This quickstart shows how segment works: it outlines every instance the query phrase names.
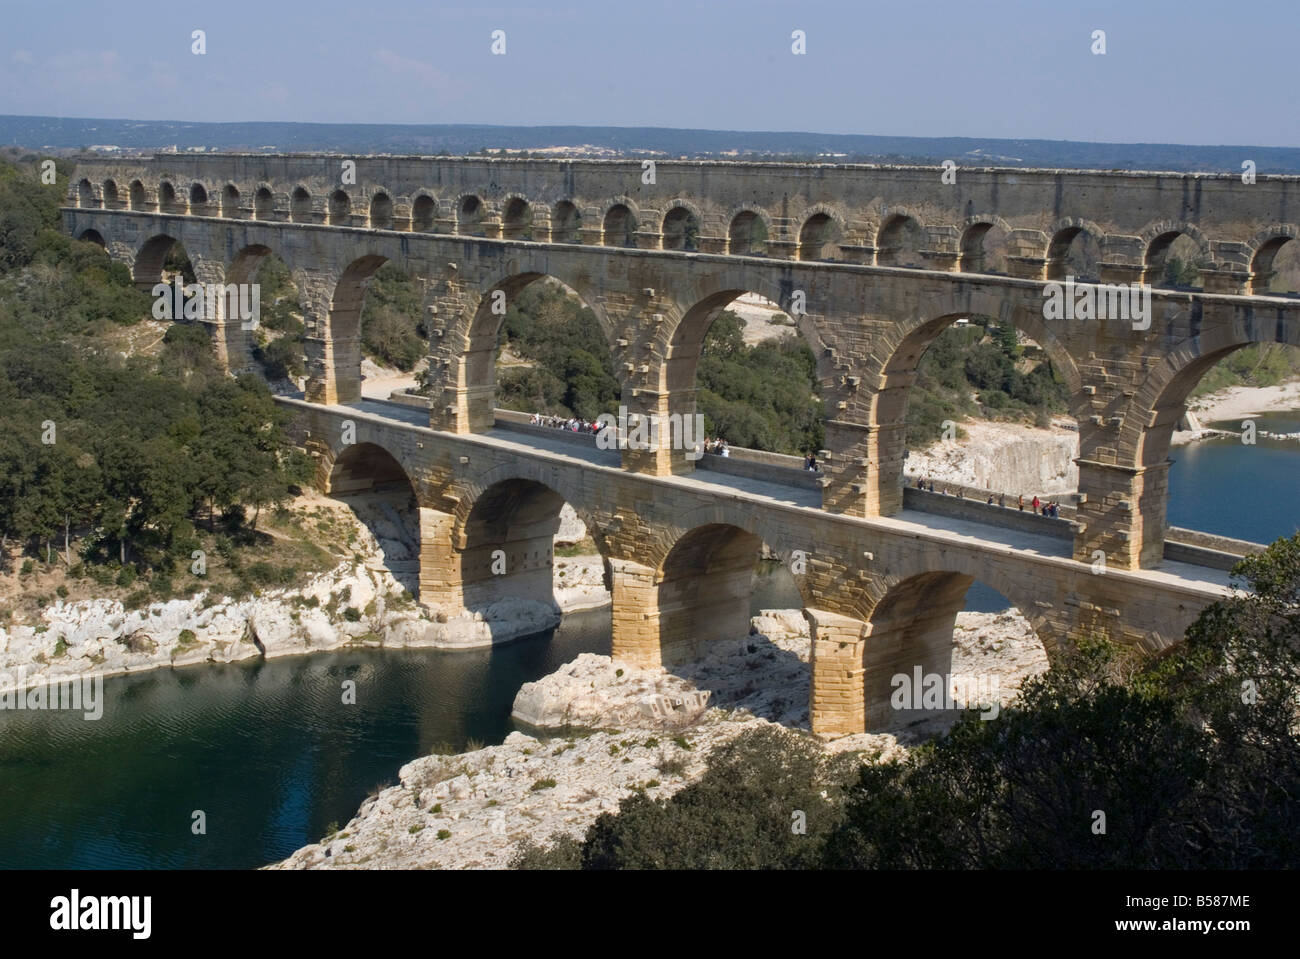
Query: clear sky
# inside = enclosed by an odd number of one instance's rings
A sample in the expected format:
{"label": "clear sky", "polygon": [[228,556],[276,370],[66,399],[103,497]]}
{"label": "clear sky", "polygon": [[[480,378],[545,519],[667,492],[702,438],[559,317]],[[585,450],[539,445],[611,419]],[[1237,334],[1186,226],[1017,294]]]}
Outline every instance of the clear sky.
{"label": "clear sky", "polygon": [[[612,125],[842,133],[1300,146],[1300,87],[1295,73],[1300,42],[1300,0],[1120,0],[1113,2],[1058,0],[750,0],[554,0],[550,3],[413,0],[233,0],[198,3],[146,0],[6,0],[0,10],[0,113],[165,120]],[[1106,55],[1091,53],[1093,30],[1106,31]],[[206,31],[206,55],[193,55],[191,32]],[[493,30],[506,31],[506,54],[491,53]],[[792,54],[792,31],[806,32],[806,55]]]}

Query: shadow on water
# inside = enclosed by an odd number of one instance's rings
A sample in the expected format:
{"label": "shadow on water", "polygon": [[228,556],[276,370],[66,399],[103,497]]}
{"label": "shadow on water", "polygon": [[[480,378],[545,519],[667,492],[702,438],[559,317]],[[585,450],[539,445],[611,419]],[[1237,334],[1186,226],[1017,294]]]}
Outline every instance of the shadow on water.
{"label": "shadow on water", "polygon": [[[330,822],[346,823],[373,787],[395,783],[399,767],[444,742],[462,750],[469,739],[498,744],[513,729],[509,714],[518,686],[548,673],[582,652],[610,652],[609,609],[571,613],[557,629],[482,651],[351,650],[274,660],[157,671],[105,680],[103,719],[87,722],[79,712],[0,712],[0,868],[250,868],[280,859],[324,834]],[[343,704],[343,681],[356,681],[356,705]],[[206,835],[191,832],[196,810],[206,817]]]}

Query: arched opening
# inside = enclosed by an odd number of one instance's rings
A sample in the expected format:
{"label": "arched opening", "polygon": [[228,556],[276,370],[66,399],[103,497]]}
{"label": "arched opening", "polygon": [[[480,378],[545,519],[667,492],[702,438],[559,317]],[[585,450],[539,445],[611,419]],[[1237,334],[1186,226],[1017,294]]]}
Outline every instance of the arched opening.
{"label": "arched opening", "polygon": [[78,206],[81,208],[98,208],[100,204],[95,195],[93,186],[88,179],[83,178],[78,185]]}
{"label": "arched opening", "polygon": [[429,232],[433,230],[436,213],[436,203],[432,197],[423,194],[416,197],[412,207],[412,230],[416,232]]}
{"label": "arched opening", "polygon": [[240,191],[232,184],[228,184],[223,187],[221,199],[221,216],[228,218],[240,218],[241,214],[240,205]]}
{"label": "arched opening", "polygon": [[393,204],[391,198],[385,193],[375,193],[371,200],[369,212],[369,224],[371,229],[391,230],[393,226]]}
{"label": "arched opening", "polygon": [[[229,340],[246,337],[243,348],[256,363],[275,392],[295,392],[303,388],[305,373],[305,317],[301,305],[299,289],[284,261],[267,247],[256,245],[243,249],[227,271],[226,284],[254,282],[258,284],[260,309],[256,328],[244,331],[242,323],[227,323],[226,333]],[[242,353],[230,347],[228,355],[235,358]]]}
{"label": "arched opening", "polygon": [[420,530],[419,509],[414,487],[402,465],[385,449],[373,443],[357,443],[344,448],[334,461],[329,477],[329,494],[350,508],[357,518],[371,533],[383,557],[383,565],[413,598],[419,598]]}
{"label": "arched opening", "polygon": [[832,260],[838,255],[838,226],[830,215],[822,211],[809,217],[801,228],[799,242],[799,260],[806,261]]}
{"label": "arched opening", "polygon": [[480,198],[474,195],[467,195],[460,200],[457,210],[457,234],[473,236],[485,236],[485,231],[483,223],[486,213],[484,205]]}
{"label": "arched opening", "polygon": [[1300,454],[1300,394],[1295,385],[1300,376],[1300,328],[1293,323],[1261,324],[1256,341],[1214,344],[1180,370],[1158,369],[1151,387],[1139,394],[1155,397],[1125,418],[1138,428],[1136,466],[1157,471],[1168,464],[1167,484],[1158,484],[1133,507],[1140,512],[1142,526],[1163,533],[1166,526],[1181,527],[1264,544],[1300,530],[1300,506],[1294,495],[1295,473]]}
{"label": "arched opening", "polygon": [[504,239],[519,240],[532,240],[532,210],[527,201],[518,197],[513,197],[508,200],[503,211],[502,226],[502,235]]}
{"label": "arched opening", "polygon": [[1256,294],[1277,295],[1294,295],[1300,292],[1300,242],[1295,242],[1293,237],[1282,235],[1271,239],[1260,246],[1252,259],[1251,292]]}
{"label": "arched opening", "polygon": [[630,208],[624,204],[615,204],[606,213],[603,223],[603,246],[636,248],[636,235],[637,225],[635,217]]}
{"label": "arched opening", "polygon": [[1091,231],[1076,226],[1063,229],[1052,238],[1048,248],[1046,268],[1048,280],[1063,281],[1072,275],[1077,281],[1098,282],[1100,278],[1101,239]]}
{"label": "arched opening", "polygon": [[691,530],[679,539],[666,556],[656,574],[656,597],[659,616],[659,641],[662,664],[668,666],[688,662],[699,657],[707,644],[720,640],[740,641],[748,634],[754,577],[763,544],[761,538],[737,527],[723,524],[708,524]]}
{"label": "arched opening", "polygon": [[131,182],[129,189],[129,195],[130,209],[134,211],[142,211],[147,210],[148,205],[147,196],[144,185],[138,179]]}
{"label": "arched opening", "polygon": [[156,235],[144,243],[136,257],[134,265],[133,278],[138,288],[148,292],[158,283],[171,284],[178,275],[184,284],[197,283],[194,267],[183,245],[173,237],[165,235]]}
{"label": "arched opening", "polygon": [[[564,611],[605,606],[609,603],[608,578],[601,543],[590,535],[594,532],[553,488],[531,479],[511,478],[494,483],[478,495],[463,525],[462,545],[458,552],[463,608],[482,617],[497,642],[547,630],[558,624]],[[607,630],[609,611],[595,615]]]}
{"label": "arched opening", "polygon": [[728,252],[733,255],[766,255],[767,251],[768,233],[766,225],[762,217],[755,212],[746,210],[739,213],[733,218],[729,228],[729,239]]}
{"label": "arched opening", "polygon": [[410,391],[416,388],[420,374],[428,365],[429,333],[422,307],[423,289],[409,274],[393,263],[383,263],[366,285],[361,315],[361,337],[363,394],[385,399],[396,391]]}
{"label": "arched opening", "polygon": [[191,185],[189,195],[190,211],[196,215],[207,215],[208,193],[205,187],[200,183],[196,182]]}
{"label": "arched opening", "polygon": [[120,203],[117,185],[114,180],[110,179],[104,181],[102,188],[103,202],[106,209],[116,209],[120,208]]}
{"label": "arched opening", "polygon": [[351,203],[349,195],[341,189],[337,189],[331,193],[328,203],[328,221],[330,225],[348,226],[351,210]]}
{"label": "arched opening", "polygon": [[883,386],[874,403],[875,427],[884,434],[901,434],[901,457],[883,460],[877,472],[882,501],[980,522],[1022,525],[1030,512],[1041,513],[1044,506],[1058,504],[1053,524],[1031,521],[1040,532],[1065,536],[1078,485],[1079,433],[1073,405],[1079,393],[1077,372],[1069,356],[1031,316],[1018,316],[1019,327],[985,314],[948,314],[916,327],[897,347],[883,369]]}
{"label": "arched opening", "polygon": [[921,252],[928,246],[928,238],[924,229],[916,219],[904,214],[894,214],[883,222],[877,234],[877,264],[888,266],[921,267],[925,265]]}
{"label": "arched opening", "polygon": [[161,213],[182,214],[186,212],[185,205],[180,199],[173,185],[168,181],[163,180],[159,185],[159,202]]}
{"label": "arched opening", "polygon": [[998,223],[987,221],[970,224],[965,230],[960,241],[961,253],[959,268],[960,272],[1006,275],[1006,258],[1008,253],[1010,236],[1006,228]]}
{"label": "arched opening", "polygon": [[581,243],[580,233],[581,217],[578,208],[572,203],[568,201],[561,201],[556,204],[552,214],[551,234],[553,242],[562,243]]}
{"label": "arched opening", "polygon": [[699,226],[698,219],[688,208],[678,206],[673,208],[665,215],[662,230],[662,249],[667,250],[676,250],[694,252],[699,250]]}
{"label": "arched opening", "polygon": [[495,391],[486,398],[498,407],[541,417],[543,423],[560,429],[577,419],[588,425],[603,413],[617,414],[621,391],[605,334],[597,317],[575,291],[553,278],[534,275],[530,281],[512,284],[506,312],[494,328],[495,316],[484,317],[483,342],[494,333],[495,361],[492,370],[483,372],[475,361],[473,385],[495,385]]}
{"label": "arched opening", "polygon": [[[862,650],[866,733],[907,731],[909,739],[925,739],[947,730],[963,708],[982,708],[981,715],[991,719],[1013,698],[1023,680],[1049,669],[1048,649],[1032,623],[1001,594],[964,572],[938,570],[918,573],[893,584],[873,608],[868,618],[871,630]],[[994,599],[987,612],[972,611],[972,595],[985,602]]]}
{"label": "arched opening", "polygon": [[1202,287],[1200,276],[1201,254],[1199,246],[1192,238],[1181,232],[1171,231],[1156,237],[1149,245],[1145,259],[1144,282],[1152,286],[1186,289],[1198,289]]}
{"label": "arched opening", "polygon": [[102,236],[97,230],[91,229],[86,229],[79,235],[78,239],[87,242],[92,242],[102,247],[106,247],[106,243]]}
{"label": "arched opening", "polygon": [[275,218],[274,197],[271,190],[266,187],[259,187],[256,191],[254,197],[254,219],[270,221]]}
{"label": "arched opening", "polygon": [[292,222],[312,222],[312,206],[310,193],[301,185],[295,187],[291,195],[290,214]]}
{"label": "arched opening", "polygon": [[774,302],[752,291],[730,290],[714,294],[689,309],[671,336],[665,367],[665,387],[681,406],[672,410],[684,417],[702,414],[706,455],[750,449],[790,456],[789,469],[804,469],[804,457],[825,447],[825,411],[821,396],[821,372],[811,336],[805,339],[795,321]]}

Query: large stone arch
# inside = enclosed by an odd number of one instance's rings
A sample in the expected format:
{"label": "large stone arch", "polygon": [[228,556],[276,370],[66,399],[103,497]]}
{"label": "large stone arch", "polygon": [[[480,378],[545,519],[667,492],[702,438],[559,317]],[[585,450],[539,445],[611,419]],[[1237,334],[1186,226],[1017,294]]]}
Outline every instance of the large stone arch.
{"label": "large stone arch", "polygon": [[147,292],[162,281],[162,271],[167,254],[176,243],[180,242],[179,237],[168,233],[155,233],[140,245],[134,257],[132,272],[134,281],[137,288]]}
{"label": "large stone arch", "polygon": [[554,594],[553,547],[563,505],[570,505],[585,524],[600,553],[609,581],[608,548],[601,526],[580,495],[559,472],[524,461],[502,465],[455,487],[460,500],[450,517],[450,547],[445,578],[451,588],[457,590],[462,607],[478,611],[506,598],[546,604],[559,611]]}
{"label": "large stone arch", "polygon": [[867,471],[868,500],[876,502],[880,513],[887,515],[901,510],[907,408],[919,361],[936,337],[961,317],[986,316],[1010,325],[1036,341],[1065,380],[1072,413],[1080,417],[1086,398],[1082,391],[1082,377],[1076,361],[1053,329],[1043,320],[1040,299],[1019,291],[1005,293],[968,289],[918,301],[915,316],[895,324],[879,337],[862,378],[869,391],[868,423],[874,442],[873,470]]}
{"label": "large stone arch", "polygon": [[384,445],[370,440],[347,445],[330,445],[326,456],[318,466],[323,488],[328,495],[342,499],[352,509],[358,520],[370,530],[384,555],[385,566],[398,582],[416,598],[421,600],[421,561],[425,546],[420,493],[412,471]]}
{"label": "large stone arch", "polygon": [[544,257],[525,257],[509,259],[503,272],[475,292],[459,315],[456,324],[447,330],[437,348],[444,375],[444,405],[454,408],[448,425],[461,432],[484,432],[494,425],[496,388],[495,359],[501,325],[507,308],[523,289],[547,277],[555,279],[573,291],[594,314],[612,356],[617,331],[594,293],[589,276],[555,269]]}
{"label": "large stone arch", "polygon": [[307,339],[308,357],[308,373],[307,396],[310,401],[328,404],[346,404],[361,400],[361,336],[360,321],[366,286],[376,271],[390,259],[384,254],[368,252],[355,258],[341,271],[333,284],[325,322],[318,325],[318,335]]}
{"label": "large stone arch", "polygon": [[888,573],[872,580],[869,590],[870,608],[865,614],[861,657],[864,728],[870,733],[888,726],[891,718],[892,677],[899,674],[912,676],[918,667],[923,675],[937,674],[946,677],[951,674],[955,619],[965,606],[967,590],[977,580],[1001,592],[1029,621],[1052,663],[1060,659],[1062,640],[1036,603],[1042,596],[1031,591],[1031,585],[1004,574],[994,562],[963,551],[948,551],[937,564],[932,556],[923,561],[908,556],[890,566]]}

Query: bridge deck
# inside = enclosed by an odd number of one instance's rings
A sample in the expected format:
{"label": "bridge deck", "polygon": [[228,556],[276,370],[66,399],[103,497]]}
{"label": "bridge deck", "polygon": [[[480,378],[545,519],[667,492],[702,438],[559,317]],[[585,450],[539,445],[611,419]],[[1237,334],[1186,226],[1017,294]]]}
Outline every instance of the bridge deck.
{"label": "bridge deck", "polygon": [[[1055,537],[905,508],[900,514],[886,517],[852,518],[856,522],[887,528],[901,534],[929,540],[940,538],[1058,559],[1069,559],[1072,554],[1070,541]],[[702,470],[687,475],[656,477],[657,482],[696,489],[709,488],[726,492],[741,500],[820,512],[818,492],[773,482]],[[558,435],[552,438],[497,428],[466,438],[531,455],[542,453],[557,460],[602,469],[621,470],[621,457],[617,450],[602,450],[575,443]],[[1125,575],[1144,577],[1155,583],[1193,585],[1218,591],[1227,589],[1230,577],[1226,571],[1165,559],[1157,567],[1125,571]],[[346,407],[362,413],[427,429],[427,413],[417,408],[402,407],[389,402],[363,399]]]}

